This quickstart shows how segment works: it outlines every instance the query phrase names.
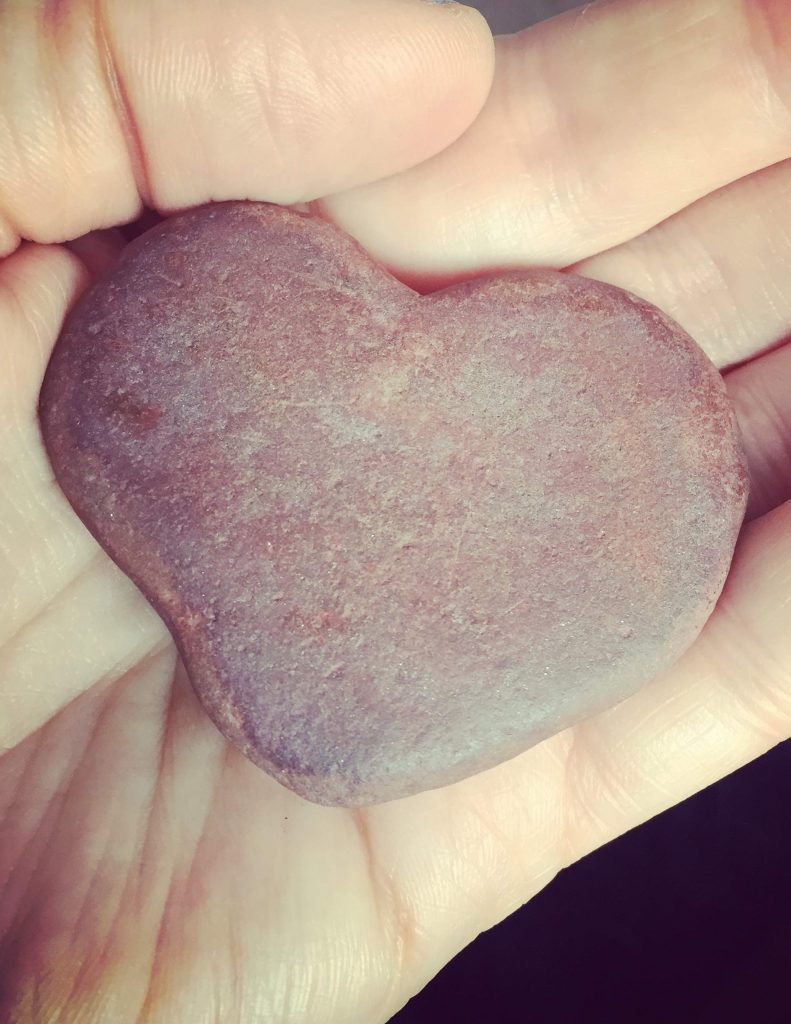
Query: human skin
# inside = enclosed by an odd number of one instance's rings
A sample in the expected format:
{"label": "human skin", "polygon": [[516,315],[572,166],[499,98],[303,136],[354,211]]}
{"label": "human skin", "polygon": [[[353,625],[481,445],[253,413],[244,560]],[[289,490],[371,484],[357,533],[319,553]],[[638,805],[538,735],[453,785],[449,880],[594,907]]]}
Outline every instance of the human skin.
{"label": "human skin", "polygon": [[[0,1017],[11,1022],[308,1021],[312,1024],[383,1021],[480,930],[493,925],[580,856],[726,774],[791,734],[791,639],[787,627],[791,579],[791,349],[781,344],[791,328],[791,164],[791,12],[782,0],[614,0],[499,42],[494,86],[482,117],[454,144],[483,101],[491,68],[490,42],[478,17],[451,4],[338,2],[328,26],[325,4],[171,3],[102,6],[103,32],[96,32],[94,4],[39,5],[17,1],[0,14],[0,575],[3,579],[0,632]],[[745,440],[752,480],[748,518],[725,591],[702,636],[675,669],[617,707],[463,783],[364,811],[315,807],[285,792],[224,743],[197,705],[157,616],[92,541],[54,485],[34,413],[42,375],[65,311],[94,276],[115,259],[121,240],[115,232],[87,233],[134,219],[143,200],[165,211],[214,198],[308,202],[352,232],[392,270],[423,287],[488,269],[537,265],[564,267],[629,288],[674,315],[725,373]],[[99,38],[119,78],[115,90],[95,53]]]}

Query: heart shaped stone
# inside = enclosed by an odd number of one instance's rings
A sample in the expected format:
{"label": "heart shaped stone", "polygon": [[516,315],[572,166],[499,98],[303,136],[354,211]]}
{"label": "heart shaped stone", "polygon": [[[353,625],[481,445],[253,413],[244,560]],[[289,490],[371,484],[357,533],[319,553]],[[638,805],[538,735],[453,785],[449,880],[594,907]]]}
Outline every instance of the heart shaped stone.
{"label": "heart shaped stone", "polygon": [[445,784],[507,759],[554,732],[621,699],[674,661],[701,630],[723,585],[745,508],[746,474],[738,435],[720,375],[686,334],[655,307],[611,286],[551,271],[516,272],[470,281],[423,298],[394,279],[337,229],[317,219],[268,205],[240,202],[211,206],[174,217],[129,245],[116,269],[82,298],[62,331],[41,392],[41,424],[57,479],[81,518],[162,615],[176,641],[200,700],[223,733],[257,764],[309,800],[354,805],[374,802]]}

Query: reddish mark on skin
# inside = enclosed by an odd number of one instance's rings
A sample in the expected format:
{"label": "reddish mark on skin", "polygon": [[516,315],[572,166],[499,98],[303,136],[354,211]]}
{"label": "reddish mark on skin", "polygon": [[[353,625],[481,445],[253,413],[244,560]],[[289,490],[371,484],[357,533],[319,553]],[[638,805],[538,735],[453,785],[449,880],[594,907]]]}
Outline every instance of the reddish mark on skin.
{"label": "reddish mark on skin", "polygon": [[787,102],[787,89],[783,87],[791,82],[781,81],[781,77],[789,79],[788,65],[791,54],[791,18],[789,14],[788,0],[744,0],[741,6],[742,13],[746,23],[749,40],[760,66],[778,93],[779,97]]}
{"label": "reddish mark on skin", "polygon": [[71,0],[44,0],[42,8],[42,22],[45,29],[49,34],[54,35],[63,30],[68,22],[71,15],[75,8],[75,6]]}

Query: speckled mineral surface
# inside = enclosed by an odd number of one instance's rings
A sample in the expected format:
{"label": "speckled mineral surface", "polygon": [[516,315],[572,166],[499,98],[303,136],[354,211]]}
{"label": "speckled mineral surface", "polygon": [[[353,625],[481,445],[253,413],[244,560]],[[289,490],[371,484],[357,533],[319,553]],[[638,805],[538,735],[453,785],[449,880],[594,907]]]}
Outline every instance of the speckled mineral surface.
{"label": "speckled mineral surface", "polygon": [[311,217],[264,204],[226,203],[175,216],[129,245],[118,267],[83,297],[65,326],[46,376],[40,408],[44,439],[59,483],[85,523],[161,614],[178,644],[195,689],[216,724],[250,759],[310,801],[356,805],[398,797],[460,779],[514,755],[552,733],[625,697],[676,659],[701,630],[723,585],[745,507],[746,479],[740,444],[721,378],[688,336],[656,308],[610,286],[551,271],[526,271],[470,281],[423,298],[391,277],[336,228]]}

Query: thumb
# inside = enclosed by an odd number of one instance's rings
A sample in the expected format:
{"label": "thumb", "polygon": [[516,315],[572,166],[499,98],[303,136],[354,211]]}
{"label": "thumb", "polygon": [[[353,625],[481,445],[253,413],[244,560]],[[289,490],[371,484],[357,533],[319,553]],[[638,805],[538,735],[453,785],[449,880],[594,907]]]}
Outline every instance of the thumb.
{"label": "thumb", "polygon": [[225,198],[253,198],[289,203],[307,200],[399,171],[437,153],[461,134],[477,115],[489,89],[493,67],[492,39],[480,14],[459,4],[421,0],[146,0],[73,0],[15,0],[0,6],[0,257],[13,250],[21,238],[56,242],[135,218],[143,202],[164,211]]}

